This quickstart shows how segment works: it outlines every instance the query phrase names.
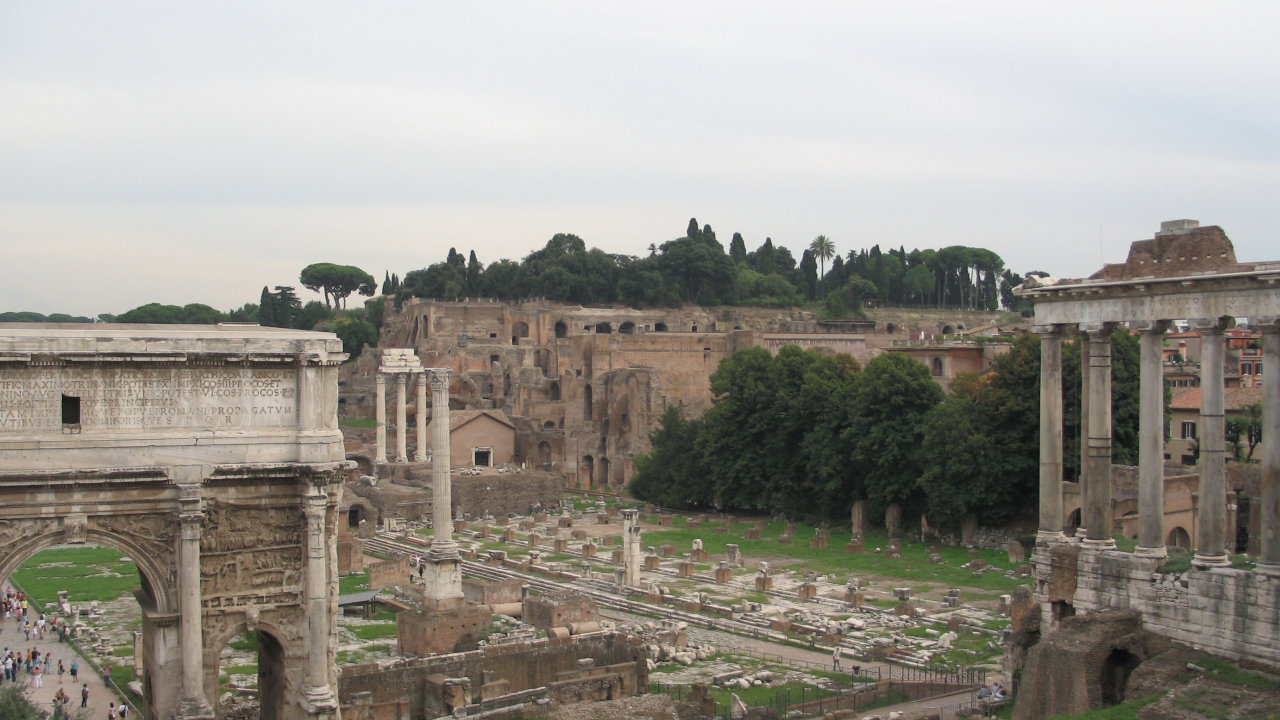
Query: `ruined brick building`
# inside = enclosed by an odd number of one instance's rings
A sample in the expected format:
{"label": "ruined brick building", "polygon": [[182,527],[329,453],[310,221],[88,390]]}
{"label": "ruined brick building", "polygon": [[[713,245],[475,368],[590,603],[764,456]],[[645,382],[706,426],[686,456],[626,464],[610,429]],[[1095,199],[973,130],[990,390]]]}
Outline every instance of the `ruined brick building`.
{"label": "ruined brick building", "polygon": [[[740,348],[764,347],[775,353],[786,343],[824,352],[849,354],[862,363],[911,333],[937,333],[943,326],[932,322],[822,321],[810,312],[741,308],[634,309],[623,307],[586,307],[541,301],[513,303],[477,299],[461,302],[441,302],[410,298],[399,311],[387,301],[379,347],[413,349],[426,366],[448,367],[452,371],[451,406],[453,410],[500,409],[514,423],[514,464],[553,470],[577,487],[622,487],[634,473],[633,458],[648,451],[648,436],[667,407],[675,405],[694,418],[711,405],[710,377],[722,359]],[[340,383],[340,415],[353,418],[373,418],[375,403],[375,353],[369,352],[345,368]]]}

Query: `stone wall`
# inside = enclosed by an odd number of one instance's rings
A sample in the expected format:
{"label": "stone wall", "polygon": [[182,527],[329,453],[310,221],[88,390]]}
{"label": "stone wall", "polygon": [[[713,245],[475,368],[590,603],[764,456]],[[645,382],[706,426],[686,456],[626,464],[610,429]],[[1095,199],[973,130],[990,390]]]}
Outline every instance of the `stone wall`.
{"label": "stone wall", "polygon": [[[1129,608],[1141,611],[1145,629],[1203,651],[1238,660],[1248,659],[1280,669],[1280,579],[1271,579],[1248,571],[1217,567],[1208,571],[1191,570],[1181,576],[1158,573],[1154,561],[1115,551],[1098,551],[1078,549],[1073,605],[1076,613]],[[1038,576],[1051,582],[1050,573],[1037,555]],[[1046,627],[1052,622],[1051,609],[1045,606],[1042,610]]]}
{"label": "stone wall", "polygon": [[373,591],[407,584],[412,568],[409,556],[393,554],[385,561],[368,564],[368,588]]}
{"label": "stone wall", "polygon": [[463,594],[466,602],[481,605],[495,605],[509,603],[519,603],[522,599],[522,589],[525,583],[524,579],[516,578],[499,581],[488,581],[465,577],[462,581]]}
{"label": "stone wall", "polygon": [[[475,633],[492,621],[492,613],[487,606],[465,605],[455,610],[443,611],[421,610],[404,610],[397,615],[397,629],[399,648],[402,653],[424,657],[429,655],[455,652],[463,648],[459,644],[475,647]],[[465,639],[472,636],[469,642]]]}
{"label": "stone wall", "polygon": [[616,633],[596,633],[563,640],[542,640],[493,646],[469,652],[400,660],[394,662],[342,667],[338,688],[340,702],[345,706],[359,694],[373,704],[408,700],[412,719],[433,718],[444,714],[437,698],[430,696],[427,677],[438,674],[451,678],[468,678],[476,696],[483,684],[506,680],[506,691],[512,693],[552,686],[582,672],[578,661],[591,659],[595,670],[618,675],[621,695],[635,695],[648,687],[647,653],[642,642],[629,636]]}
{"label": "stone wall", "polygon": [[563,481],[555,475],[548,473],[524,471],[520,473],[471,476],[467,477],[454,475],[451,482],[451,497],[454,514],[459,509],[474,516],[519,514],[529,514],[536,505],[542,508],[552,508],[558,505],[563,489]]}
{"label": "stone wall", "polygon": [[594,600],[588,596],[572,591],[564,591],[546,595],[530,596],[524,600],[523,621],[545,631],[553,627],[567,627],[572,624],[599,621],[598,609]]}

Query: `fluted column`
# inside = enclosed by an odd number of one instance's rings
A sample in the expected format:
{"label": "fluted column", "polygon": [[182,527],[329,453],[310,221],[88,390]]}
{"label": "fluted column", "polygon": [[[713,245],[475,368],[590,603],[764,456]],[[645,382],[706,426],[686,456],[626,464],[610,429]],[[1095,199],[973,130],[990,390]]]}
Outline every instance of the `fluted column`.
{"label": "fluted column", "polygon": [[1109,323],[1081,324],[1081,329],[1089,333],[1089,370],[1088,374],[1089,420],[1086,469],[1083,519],[1087,529],[1083,545],[1096,549],[1115,549],[1115,541],[1111,536],[1112,436],[1111,377],[1112,353],[1110,335],[1113,326]]}
{"label": "fluted column", "polygon": [[375,463],[382,464],[387,463],[386,446],[386,398],[385,375],[380,372],[375,372],[376,436],[376,454]]}
{"label": "fluted column", "polygon": [[1134,555],[1159,559],[1167,557],[1164,532],[1164,410],[1163,339],[1169,323],[1162,321],[1131,322],[1132,328],[1140,331],[1140,402],[1138,518],[1139,525],[1138,542]]}
{"label": "fluted column", "polygon": [[1081,505],[1080,510],[1080,524],[1076,531],[1076,538],[1083,540],[1087,536],[1086,509],[1088,498],[1088,484],[1086,480],[1089,456],[1090,378],[1090,342],[1088,333],[1081,331],[1078,338],[1080,350],[1081,370],[1079,460],[1078,481]]}
{"label": "fluted column", "polygon": [[427,385],[428,381],[426,373],[417,373],[415,377],[417,398],[416,403],[416,426],[417,427],[415,461],[424,462],[427,454]]}
{"label": "fluted column", "polygon": [[1280,317],[1271,317],[1260,323],[1263,335],[1263,402],[1260,507],[1260,553],[1255,572],[1280,578]]}
{"label": "fluted column", "polygon": [[308,654],[306,666],[304,694],[312,712],[330,712],[337,708],[337,701],[328,681],[328,659],[329,627],[327,587],[327,554],[325,521],[327,496],[319,492],[304,497],[303,513],[306,521],[306,581],[304,590],[308,619]]}
{"label": "fluted column", "polygon": [[1040,326],[1035,329],[1040,335],[1041,362],[1040,375],[1040,455],[1039,522],[1038,543],[1055,543],[1063,541],[1062,469],[1063,464],[1062,365],[1062,332],[1058,326]]}
{"label": "fluted column", "polygon": [[1199,511],[1197,548],[1192,563],[1196,568],[1223,567],[1231,564],[1226,550],[1227,530],[1226,524],[1224,386],[1224,331],[1229,323],[1218,318],[1190,320],[1190,325],[1199,331],[1201,339],[1200,384],[1201,412],[1198,436],[1200,451]]}
{"label": "fluted column", "polygon": [[396,377],[397,399],[397,418],[396,439],[397,443],[396,456],[396,463],[402,463],[407,462],[407,406],[407,395],[406,391],[407,377],[405,373],[398,373]]}
{"label": "fluted column", "polygon": [[200,538],[204,513],[200,511],[200,502],[197,490],[193,493],[188,489],[180,501],[183,507],[179,514],[180,532],[178,551],[180,638],[182,662],[182,696],[175,716],[187,720],[202,720],[215,716],[205,695],[203,680],[203,637],[200,576]]}

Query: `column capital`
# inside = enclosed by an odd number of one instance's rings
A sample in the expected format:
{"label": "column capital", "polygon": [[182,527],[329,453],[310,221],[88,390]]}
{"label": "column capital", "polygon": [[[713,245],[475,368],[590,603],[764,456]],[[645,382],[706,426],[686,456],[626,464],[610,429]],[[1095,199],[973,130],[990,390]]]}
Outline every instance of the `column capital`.
{"label": "column capital", "polygon": [[1172,322],[1168,320],[1140,320],[1129,322],[1129,328],[1143,333],[1160,334],[1164,334],[1171,328]]}
{"label": "column capital", "polygon": [[450,370],[447,368],[430,368],[431,384],[433,391],[440,391],[448,389],[450,376]]}
{"label": "column capital", "polygon": [[202,524],[205,514],[199,511],[184,511],[177,514],[181,530],[181,538],[185,540],[200,540],[202,531]]}
{"label": "column capital", "polygon": [[1264,334],[1271,334],[1280,333],[1280,316],[1264,316],[1256,318],[1250,318],[1251,324],[1256,327]]}
{"label": "column capital", "polygon": [[1229,317],[1221,317],[1217,318],[1189,318],[1187,321],[1189,328],[1197,331],[1204,335],[1221,335],[1229,328],[1234,327],[1235,323],[1234,319]]}
{"label": "column capital", "polygon": [[1064,325],[1058,324],[1049,324],[1045,325],[1036,325],[1031,328],[1032,333],[1044,336],[1049,335],[1064,335],[1067,329]]}
{"label": "column capital", "polygon": [[1091,339],[1095,339],[1109,335],[1116,325],[1114,322],[1089,322],[1085,323],[1079,323],[1078,328],[1080,333],[1089,335]]}

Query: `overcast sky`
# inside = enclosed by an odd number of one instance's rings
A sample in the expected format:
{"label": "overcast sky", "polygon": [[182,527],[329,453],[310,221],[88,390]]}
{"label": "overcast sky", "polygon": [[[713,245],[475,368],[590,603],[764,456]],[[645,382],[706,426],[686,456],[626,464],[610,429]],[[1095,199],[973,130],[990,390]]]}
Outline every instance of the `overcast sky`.
{"label": "overcast sky", "polygon": [[1280,259],[1280,41],[1280,3],[776,2],[772,3],[334,2],[0,2],[0,310],[116,314],[145,302],[203,302],[225,310],[257,299],[262,285],[296,284],[300,268],[315,261],[356,264],[380,278],[442,261],[450,245],[483,260],[519,259],[558,232],[572,232],[605,251],[632,254],[681,235],[691,215],[713,226],[724,244],[738,230],[753,250],[767,235],[796,254],[819,232],[832,238],[841,252],[861,247],[975,245],[996,250],[1016,272],[1038,269],[1071,278],[1123,259],[1130,241],[1151,237],[1162,220],[1192,218],[1225,228],[1242,260]]}

